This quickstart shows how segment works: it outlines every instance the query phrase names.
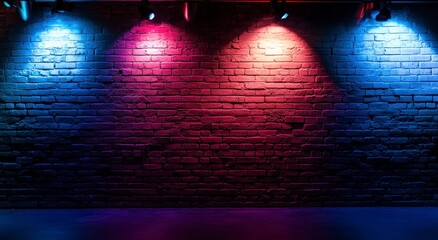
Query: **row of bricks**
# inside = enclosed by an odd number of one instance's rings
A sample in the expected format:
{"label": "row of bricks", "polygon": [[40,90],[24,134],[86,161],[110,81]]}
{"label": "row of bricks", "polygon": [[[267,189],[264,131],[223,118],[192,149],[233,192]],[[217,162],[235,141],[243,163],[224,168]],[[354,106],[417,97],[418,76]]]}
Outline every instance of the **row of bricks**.
{"label": "row of bricks", "polygon": [[[84,91],[79,95],[72,95],[46,96],[42,95],[32,96],[2,96],[1,99],[7,104],[0,104],[0,109],[70,109],[75,108],[80,111],[87,109],[98,109],[105,106],[110,108],[114,111],[118,111],[117,104],[124,104],[129,109],[144,109],[147,107],[151,109],[197,109],[222,108],[227,109],[238,108],[242,109],[249,108],[263,108],[282,106],[297,107],[297,109],[331,109],[332,104],[335,109],[352,110],[358,109],[363,110],[372,108],[377,109],[385,109],[402,110],[406,109],[414,111],[417,109],[430,108],[434,106],[437,96],[378,96],[370,95],[362,97],[350,97],[335,95],[308,95],[309,91],[285,91],[285,95],[292,93],[288,96],[268,97],[273,95],[268,93],[242,95],[238,96],[234,95],[221,95],[211,96],[206,90],[204,94],[198,94],[202,91],[172,91],[164,90],[169,95],[163,95],[155,97],[139,96],[125,96],[106,94],[101,91],[97,91],[101,96],[92,95],[94,96],[87,95],[88,91]],[[356,101],[349,103],[340,103],[348,99],[353,99]],[[183,93],[187,96],[174,96]],[[157,93],[157,91],[151,91],[147,93]],[[110,97],[111,103],[107,98]],[[296,94],[298,92],[303,94]]]}
{"label": "row of bricks", "polygon": [[[176,77],[166,77],[166,79],[159,79],[148,76],[125,76],[121,77],[113,77],[121,83],[115,83],[115,87],[111,89],[111,93],[118,95],[117,91],[123,92],[123,89],[134,89],[138,88],[143,89],[147,94],[149,90],[164,89],[215,89],[262,90],[271,88],[275,88],[280,95],[285,94],[290,94],[290,92],[282,92],[281,89],[338,89],[337,84],[340,88],[362,90],[396,90],[395,94],[400,95],[422,95],[438,91],[438,82],[344,82],[336,84],[331,82],[331,78],[327,76],[315,76],[315,82],[290,82],[291,79],[254,77],[252,82],[250,81],[242,83],[236,82],[225,82],[228,78],[218,78],[225,81],[216,83],[207,80],[209,77],[198,76]],[[36,77],[10,76],[10,80],[18,79],[20,83],[1,83],[2,89],[9,90],[15,90],[17,95],[28,95],[33,92],[19,90],[23,89],[27,90],[48,89],[55,89],[60,90],[49,93],[57,95],[61,94],[63,89],[67,89],[72,91],[72,95],[93,95],[98,93],[94,92],[81,91],[80,89],[91,89],[105,91],[110,91],[104,84],[100,83],[99,78],[73,77]],[[155,91],[149,95],[157,95]],[[274,83],[273,80],[279,80]],[[312,78],[304,78],[309,80]],[[124,88],[119,90],[116,88]],[[189,81],[192,80],[197,82]]]}
{"label": "row of bricks", "polygon": [[[202,55],[188,54],[172,56],[168,56],[164,53],[157,56],[138,56],[130,54],[110,55],[96,55],[91,52],[80,53],[78,49],[75,53],[64,52],[60,55],[49,52],[30,51],[20,50],[24,56],[8,56],[7,59],[16,64],[23,63],[63,63],[67,66],[72,63],[77,63],[88,68],[94,64],[104,66],[113,63],[114,65],[124,63],[131,64],[135,68],[142,66],[146,68],[160,68],[162,63],[165,67],[180,68],[192,68],[199,67],[202,63],[210,68],[250,68],[254,66],[260,67],[262,65],[267,68],[299,68],[303,65],[313,62],[318,63],[319,59],[317,55],[299,56],[293,53],[288,63],[284,62],[280,63],[270,62],[270,58],[260,59],[257,61],[244,61],[234,62],[232,57],[236,54],[230,56]],[[403,51],[404,47],[393,52],[386,51],[384,55],[369,54],[357,52],[353,55],[345,57],[337,55],[332,56],[340,66],[344,65],[354,69],[360,64],[369,66],[381,62],[400,62],[403,68],[409,68],[418,67],[421,63],[423,68],[430,68],[436,66],[437,57],[433,53],[425,54],[401,54],[396,51]],[[317,51],[324,52],[323,48]],[[9,52],[5,50],[4,54]]]}
{"label": "row of bricks", "polygon": [[[253,85],[252,89],[260,88],[259,90],[209,89],[189,89],[185,88],[174,90],[137,90],[137,88],[120,90],[81,90],[77,89],[73,90],[11,90],[8,95],[2,96],[1,99],[8,103],[0,105],[1,109],[25,108],[32,109],[41,109],[80,108],[97,108],[101,106],[122,103],[128,108],[145,108],[146,104],[152,110],[162,102],[162,109],[181,108],[212,108],[257,108],[272,107],[284,105],[289,105],[291,110],[308,109],[328,109],[332,108],[349,110],[358,109],[364,110],[369,109],[411,109],[432,108],[438,96],[427,95],[436,90],[427,91],[425,95],[409,96],[414,90],[393,90],[398,95],[378,96],[368,94],[362,97],[356,96],[356,102],[342,103],[349,96],[343,96],[334,89],[307,89],[287,90],[287,88],[276,87],[271,90],[262,90],[262,85]],[[384,90],[367,90],[363,93],[384,93]],[[83,106],[76,103],[89,103]],[[107,101],[109,96],[112,102]],[[134,90],[137,95],[133,95]],[[167,108],[164,104],[169,104]]]}
{"label": "row of bricks", "polygon": [[[198,82],[226,82],[230,81],[237,82],[252,82],[256,81],[269,82],[313,82],[319,79],[333,79],[326,75],[327,72],[323,69],[304,69],[298,70],[299,75],[291,75],[287,74],[289,70],[278,69],[278,76],[237,76],[235,70],[229,69],[199,69],[187,70],[176,69],[172,70],[168,69],[122,69],[118,70],[114,69],[100,70],[72,69],[68,70],[62,69],[56,70],[32,70],[32,76],[22,76],[23,72],[16,70],[5,70],[5,75],[0,75],[0,78],[4,83],[7,75],[9,81],[13,83],[23,83],[28,82],[33,83],[44,82],[57,83],[55,82],[64,83],[67,81],[79,82],[88,76],[87,81],[92,80],[103,83],[113,83],[116,79],[122,82],[123,78],[128,77],[134,77],[138,79],[136,82],[156,82],[158,77],[165,76],[171,81]],[[410,83],[417,82],[420,84],[428,83],[433,84],[437,82],[436,75],[432,75],[432,71],[416,69],[418,70],[408,70],[411,72],[416,72],[409,75],[390,75],[391,71],[398,71],[396,70],[380,70],[383,72],[372,75],[350,74],[350,69],[348,74],[344,76],[338,76],[334,79],[353,82],[358,84],[368,80],[367,84],[374,83]],[[184,76],[178,74],[187,71],[191,71],[190,75]],[[178,75],[172,77],[172,71],[177,71]]]}

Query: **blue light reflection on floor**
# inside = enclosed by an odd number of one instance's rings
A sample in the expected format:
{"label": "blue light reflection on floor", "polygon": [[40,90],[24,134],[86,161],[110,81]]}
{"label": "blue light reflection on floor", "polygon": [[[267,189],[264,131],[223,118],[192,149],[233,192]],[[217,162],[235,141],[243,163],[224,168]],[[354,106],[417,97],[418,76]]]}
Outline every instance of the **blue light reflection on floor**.
{"label": "blue light reflection on floor", "polygon": [[5,240],[129,240],[151,239],[152,240],[260,240],[264,239],[281,240],[369,240],[427,240],[438,239],[438,208],[295,208],[293,209],[138,209],[76,210],[1,210],[0,215],[0,239]]}

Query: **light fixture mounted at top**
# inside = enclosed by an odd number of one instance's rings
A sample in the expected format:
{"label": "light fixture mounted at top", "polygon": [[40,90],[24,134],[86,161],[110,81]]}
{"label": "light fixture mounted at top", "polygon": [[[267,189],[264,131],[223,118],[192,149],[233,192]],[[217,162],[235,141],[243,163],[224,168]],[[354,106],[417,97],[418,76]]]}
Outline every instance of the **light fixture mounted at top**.
{"label": "light fixture mounted at top", "polygon": [[286,10],[285,5],[285,0],[282,0],[281,4],[280,2],[279,4],[279,0],[271,0],[271,4],[274,11],[275,17],[278,20],[286,20],[284,19],[288,18],[289,14]]}
{"label": "light fixture mounted at top", "polygon": [[150,21],[154,20],[156,16],[155,12],[149,7],[150,3],[149,4],[149,0],[142,0],[139,8],[139,12],[141,16],[142,19],[146,19]]}
{"label": "light fixture mounted at top", "polygon": [[68,12],[73,10],[73,4],[70,2],[69,2],[62,0],[56,0],[52,10],[52,13],[61,13]]}
{"label": "light fixture mounted at top", "polygon": [[376,21],[386,21],[390,19],[391,19],[391,15],[390,6],[391,1],[389,0],[362,0],[362,4],[359,6],[359,10],[356,14],[356,18],[358,19],[362,19],[364,17],[371,18],[375,18]]}
{"label": "light fixture mounted at top", "polygon": [[32,9],[32,0],[4,0],[3,3],[5,7],[10,8],[14,8],[21,19],[21,20],[26,21],[28,21],[30,18],[31,13]]}
{"label": "light fixture mounted at top", "polygon": [[193,21],[196,17],[197,9],[197,3],[195,2],[191,2],[185,1],[183,7],[183,14],[186,21],[189,22]]}
{"label": "light fixture mounted at top", "polygon": [[386,20],[391,19],[391,12],[389,7],[390,3],[390,0],[381,0],[379,1],[383,6],[375,17],[376,21],[388,21]]}
{"label": "light fixture mounted at top", "polygon": [[4,6],[8,8],[15,7],[13,8],[17,7],[16,4],[16,2],[12,0],[7,0],[3,1]]}

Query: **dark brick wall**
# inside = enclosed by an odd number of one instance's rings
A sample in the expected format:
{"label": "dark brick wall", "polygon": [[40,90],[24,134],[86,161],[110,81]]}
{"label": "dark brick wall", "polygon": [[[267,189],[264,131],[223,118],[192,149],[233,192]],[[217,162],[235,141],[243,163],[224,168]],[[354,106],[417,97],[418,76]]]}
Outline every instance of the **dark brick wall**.
{"label": "dark brick wall", "polygon": [[36,5],[33,20],[22,24],[12,11],[0,11],[0,207],[117,207],[150,206],[269,206],[432,205],[438,202],[438,168],[436,147],[438,132],[436,103],[438,99],[438,67],[435,5],[394,6],[393,20],[381,24],[370,19],[357,23],[353,18],[356,5],[310,5],[291,4],[292,16],[285,22],[274,22],[268,4],[200,4],[196,22],[185,23],[180,4],[154,4],[158,14],[157,22],[138,21],[137,4],[76,4],[75,12],[52,16],[49,6]]}

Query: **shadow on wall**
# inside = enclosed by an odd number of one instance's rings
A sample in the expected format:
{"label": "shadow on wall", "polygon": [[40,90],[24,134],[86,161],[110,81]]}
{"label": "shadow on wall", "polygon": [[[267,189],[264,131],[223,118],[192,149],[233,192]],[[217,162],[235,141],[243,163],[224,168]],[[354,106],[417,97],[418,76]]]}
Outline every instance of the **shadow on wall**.
{"label": "shadow on wall", "polygon": [[[346,186],[354,185],[358,188],[350,194],[379,194],[378,199],[373,199],[381,202],[390,201],[396,202],[410,201],[420,203],[426,200],[432,200],[437,186],[436,176],[437,170],[436,138],[438,133],[436,104],[437,96],[437,73],[436,38],[437,26],[433,21],[433,11],[428,11],[426,6],[411,6],[403,8],[394,4],[392,20],[380,23],[372,19],[365,19],[357,24],[345,24],[341,18],[331,18],[337,23],[329,22],[330,26],[323,24],[321,28],[323,39],[318,46],[318,50],[331,75],[339,87],[346,90],[347,96],[344,104],[338,105],[338,109],[344,111],[342,118],[337,119],[337,126],[330,132],[330,136],[336,144],[334,167],[328,173],[337,177],[340,184]],[[332,9],[327,15],[340,16],[339,10]],[[323,16],[319,12],[315,12],[315,16]],[[325,22],[317,18],[318,23]]]}

